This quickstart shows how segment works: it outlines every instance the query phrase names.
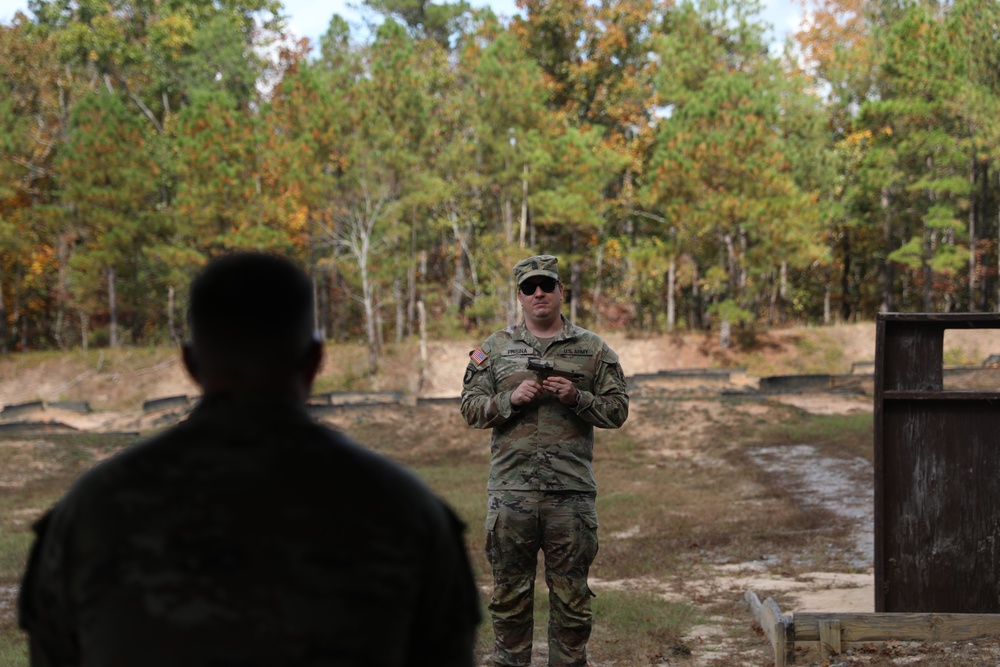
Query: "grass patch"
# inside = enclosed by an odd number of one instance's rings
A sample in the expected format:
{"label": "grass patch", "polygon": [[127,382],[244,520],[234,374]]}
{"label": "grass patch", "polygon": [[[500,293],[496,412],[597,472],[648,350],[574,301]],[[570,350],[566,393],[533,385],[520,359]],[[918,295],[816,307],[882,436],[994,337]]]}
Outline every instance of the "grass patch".
{"label": "grass patch", "polygon": [[29,667],[29,658],[26,639],[23,633],[15,627],[9,634],[1,623],[0,626],[0,665],[7,667]]}
{"label": "grass patch", "polygon": [[943,350],[943,366],[955,366],[959,367],[968,366],[979,366],[983,363],[983,359],[977,347],[972,350],[968,350],[958,347],[950,347]]}
{"label": "grass patch", "polygon": [[[632,590],[606,590],[598,593],[592,601],[594,627],[588,649],[591,658],[599,659],[602,664],[657,664],[667,658],[688,655],[691,651],[683,644],[682,637],[692,627],[704,620],[695,607],[685,602],[671,602],[649,592]],[[533,642],[536,647],[546,647],[550,607],[547,588],[540,573],[536,580]],[[484,597],[482,604],[483,623],[477,637],[477,664],[487,660],[492,652],[495,639],[487,607],[488,599]]]}
{"label": "grass patch", "polygon": [[830,335],[818,330],[814,336],[800,336],[796,342],[798,353],[794,371],[801,374],[830,373],[845,365],[842,346]]}
{"label": "grass patch", "polygon": [[810,415],[802,414],[795,418],[762,425],[750,435],[750,439],[772,445],[813,444],[819,445],[832,454],[840,453],[844,455],[862,457],[872,462],[874,458],[874,447],[873,416],[870,412],[845,415]]}
{"label": "grass patch", "polygon": [[639,659],[645,658],[645,664],[656,664],[668,658],[686,655],[691,652],[682,642],[683,634],[694,625],[702,622],[701,616],[693,606],[684,602],[670,602],[650,593],[641,591],[608,590],[601,593],[593,600],[593,612],[597,620],[593,634],[591,653],[598,653],[604,661],[621,661],[625,664],[639,664]]}
{"label": "grass patch", "polygon": [[18,581],[23,570],[34,536],[32,530],[26,529],[4,530],[4,534],[0,536],[0,584]]}
{"label": "grass patch", "polygon": [[[824,518],[805,512],[765,482],[742,454],[748,446],[815,443],[832,452],[854,455],[871,443],[872,415],[814,416],[784,405],[715,400],[637,399],[635,416],[623,429],[597,432],[594,466],[599,488],[600,550],[591,572],[596,582],[626,581],[624,588],[595,585],[595,628],[590,647],[592,661],[603,664],[683,664],[686,648],[683,637],[711,604],[664,600],[661,591],[684,590],[683,581],[703,577],[709,565],[791,556],[811,566],[839,535],[814,533]],[[483,550],[490,433],[469,428],[451,403],[408,407],[392,406],[344,412],[333,417],[342,431],[375,450],[410,467],[453,507],[466,524],[467,548],[481,589],[488,592],[493,582]],[[0,479],[17,484],[0,484],[0,589],[10,589],[19,580],[31,541],[30,522],[55,501],[78,474],[109,453],[126,445],[133,438],[83,434],[0,440]],[[0,665],[27,665],[23,636],[11,615],[0,612]],[[545,645],[549,604],[543,577],[536,583],[536,646]],[[483,594],[483,621],[477,641],[477,652],[485,660],[494,642]],[[730,615],[746,614],[734,607]],[[787,565],[790,572],[803,565]]]}

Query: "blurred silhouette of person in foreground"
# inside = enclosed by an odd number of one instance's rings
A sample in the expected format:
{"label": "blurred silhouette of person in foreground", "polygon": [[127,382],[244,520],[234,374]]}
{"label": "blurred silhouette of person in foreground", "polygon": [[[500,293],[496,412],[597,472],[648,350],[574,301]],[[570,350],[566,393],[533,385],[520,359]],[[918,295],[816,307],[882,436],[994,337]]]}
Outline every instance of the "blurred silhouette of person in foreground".
{"label": "blurred silhouette of person in foreground", "polygon": [[29,635],[32,666],[319,666],[472,665],[474,636],[480,613],[459,519],[410,472],[310,419],[305,404],[322,361],[322,346],[314,334],[312,286],[307,276],[289,261],[267,254],[239,253],[211,262],[191,285],[189,318],[192,340],[183,350],[184,364],[205,394],[186,421],[122,452],[85,473],[35,527],[37,535],[20,593],[20,623]]}

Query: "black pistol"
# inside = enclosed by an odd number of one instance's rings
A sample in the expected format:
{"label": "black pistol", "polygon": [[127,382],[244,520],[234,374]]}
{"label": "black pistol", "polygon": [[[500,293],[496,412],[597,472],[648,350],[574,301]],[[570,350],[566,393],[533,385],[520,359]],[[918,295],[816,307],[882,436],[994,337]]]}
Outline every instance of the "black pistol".
{"label": "black pistol", "polygon": [[545,362],[538,358],[529,358],[526,366],[527,370],[532,371],[536,373],[543,378],[553,376],[565,378],[575,382],[583,380],[585,376],[582,372],[557,369],[551,362]]}

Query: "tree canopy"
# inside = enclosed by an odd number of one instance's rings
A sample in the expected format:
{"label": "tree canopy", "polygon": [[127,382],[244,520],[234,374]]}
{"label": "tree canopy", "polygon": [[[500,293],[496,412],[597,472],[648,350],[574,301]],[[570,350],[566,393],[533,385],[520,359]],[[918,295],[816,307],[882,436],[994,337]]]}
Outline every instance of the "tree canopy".
{"label": "tree canopy", "polygon": [[520,0],[521,15],[506,21],[461,1],[366,0],[370,30],[356,31],[336,15],[318,45],[286,36],[280,1],[30,0],[30,12],[0,26],[0,347],[5,350],[179,341],[187,282],[208,258],[238,248],[268,249],[298,258],[314,277],[320,330],[331,339],[367,341],[373,369],[385,341],[415,335],[423,321],[431,336],[475,336],[519,317],[509,268],[523,256],[543,252],[559,255],[573,319],[590,326],[647,331],[716,330],[725,342],[732,328],[867,318],[883,310],[979,311],[1000,309],[1000,5],[992,0],[802,0],[810,19],[782,49],[769,43],[758,0]]}

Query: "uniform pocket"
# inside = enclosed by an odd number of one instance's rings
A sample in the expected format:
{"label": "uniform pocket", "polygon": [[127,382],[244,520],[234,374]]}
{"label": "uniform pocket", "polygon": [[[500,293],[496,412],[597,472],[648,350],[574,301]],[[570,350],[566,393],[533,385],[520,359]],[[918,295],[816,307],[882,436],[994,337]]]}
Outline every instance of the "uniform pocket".
{"label": "uniform pocket", "polygon": [[588,566],[595,559],[599,549],[598,530],[598,517],[595,509],[580,511],[579,516],[583,525],[581,532],[581,536],[583,543],[583,550]]}
{"label": "uniform pocket", "polygon": [[495,529],[497,521],[499,515],[499,511],[495,509],[491,509],[487,511],[486,524],[486,536],[485,540],[484,551],[488,561],[492,566],[496,559],[496,553],[498,546],[498,541],[495,535]]}

